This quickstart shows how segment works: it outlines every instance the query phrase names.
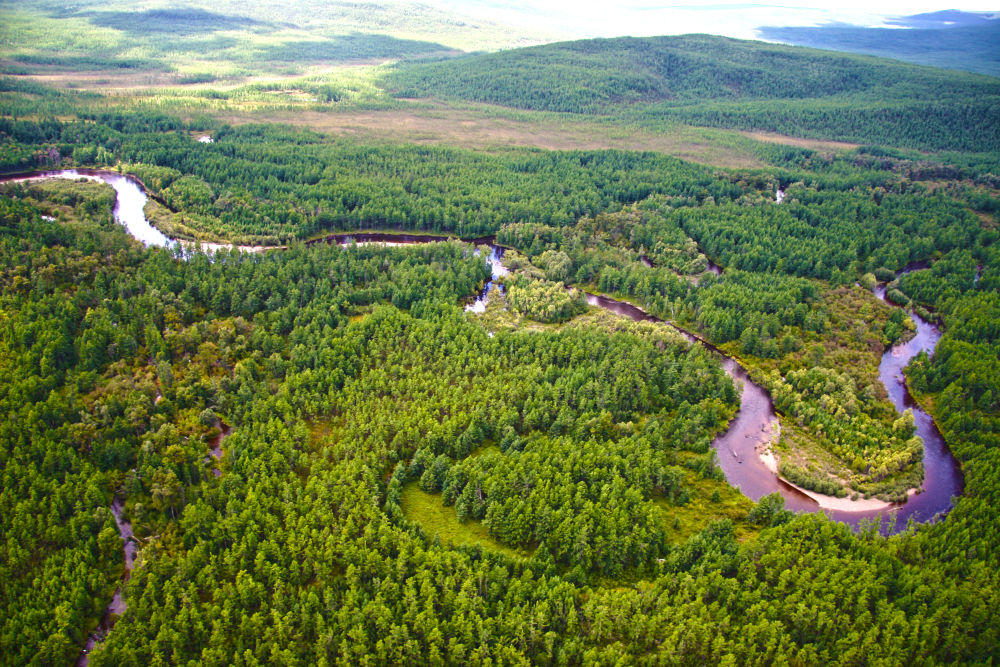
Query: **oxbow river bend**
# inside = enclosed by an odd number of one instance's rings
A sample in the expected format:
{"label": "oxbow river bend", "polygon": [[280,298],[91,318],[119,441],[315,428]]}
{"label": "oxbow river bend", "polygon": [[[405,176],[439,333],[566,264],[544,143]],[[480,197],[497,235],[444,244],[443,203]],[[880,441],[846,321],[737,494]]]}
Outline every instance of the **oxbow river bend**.
{"label": "oxbow river bend", "polygon": [[[788,508],[798,512],[821,510],[814,494],[806,493],[781,479],[760,455],[776,434],[778,419],[769,394],[751,379],[737,361],[697,335],[652,316],[633,304],[599,295],[587,294],[588,303],[632,319],[659,322],[677,329],[690,343],[704,345],[721,357],[723,367],[741,390],[740,408],[727,430],[713,441],[719,462],[728,482],[754,500],[775,492],[781,493]],[[855,526],[866,519],[895,517],[895,530],[903,529],[910,518],[919,522],[930,521],[948,511],[952,504],[952,497],[962,493],[963,477],[958,463],[947,447],[931,417],[914,403],[905,385],[903,370],[912,358],[922,351],[932,354],[941,334],[935,325],[911,313],[918,332],[910,341],[894,346],[883,354],[879,374],[893,404],[901,412],[908,408],[913,410],[917,434],[923,439],[925,479],[921,490],[911,495],[906,503],[888,508],[851,511],[840,509],[823,509],[833,519]],[[149,198],[140,183],[131,177],[109,171],[93,170],[59,170],[4,177],[1,181],[29,181],[47,178],[87,179],[109,183],[117,194],[114,216],[132,235],[148,246],[170,246],[177,242],[150,225],[142,209]],[[309,243],[375,243],[401,245],[443,241],[452,237],[408,234],[349,233],[332,235]],[[490,289],[502,289],[500,281],[507,271],[502,262],[503,248],[496,245],[490,236],[465,241],[490,247],[489,261],[493,271],[492,279],[467,310],[482,311]],[[85,666],[87,653],[112,626],[115,617],[124,611],[125,604],[120,587],[113,598],[98,629],[89,639],[80,661]],[[121,519],[122,504],[116,498],[112,508],[124,544],[127,580],[135,552],[130,523]],[[877,287],[874,294],[886,302],[885,287]],[[210,250],[221,246],[206,244]]]}

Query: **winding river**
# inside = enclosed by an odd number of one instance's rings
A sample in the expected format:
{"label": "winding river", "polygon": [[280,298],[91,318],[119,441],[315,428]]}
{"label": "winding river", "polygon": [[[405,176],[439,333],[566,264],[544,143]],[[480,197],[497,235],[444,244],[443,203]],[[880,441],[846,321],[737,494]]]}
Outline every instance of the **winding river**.
{"label": "winding river", "polygon": [[[764,388],[752,381],[737,361],[700,337],[674,324],[652,316],[633,304],[599,295],[587,294],[587,302],[638,321],[662,322],[680,332],[688,341],[701,343],[722,357],[722,366],[742,391],[739,411],[727,430],[713,441],[720,465],[728,482],[755,501],[766,495],[777,492],[784,497],[786,507],[796,512],[821,510],[837,521],[857,526],[864,520],[895,518],[894,531],[903,530],[910,517],[919,523],[929,521],[950,510],[953,498],[963,491],[963,477],[959,464],[945,444],[932,418],[915,404],[906,387],[903,371],[913,357],[923,350],[931,354],[941,334],[935,326],[911,313],[911,318],[917,326],[917,334],[909,341],[895,345],[884,353],[880,363],[879,376],[897,410],[912,409],[917,433],[923,440],[925,479],[921,492],[911,495],[906,504],[867,508],[864,502],[854,503],[843,499],[823,498],[830,503],[859,509],[821,508],[817,499],[820,495],[794,486],[776,475],[773,462],[768,464],[768,444],[777,438],[778,419],[770,396]],[[885,301],[886,287],[876,288],[876,295]]]}
{"label": "winding river", "polygon": [[175,242],[149,223],[144,214],[144,208],[149,199],[140,183],[132,177],[105,170],[70,169],[64,170],[34,172],[2,177],[0,182],[12,183],[37,181],[53,178],[72,180],[84,179],[110,184],[116,193],[116,201],[113,213],[114,219],[126,227],[129,233],[147,246],[167,247]]}
{"label": "winding river", "polygon": [[[958,462],[947,446],[931,416],[917,405],[906,387],[904,371],[910,360],[922,351],[932,354],[941,336],[939,329],[933,324],[911,312],[910,317],[916,326],[916,334],[909,341],[895,345],[883,355],[879,369],[880,380],[886,388],[890,400],[900,413],[908,408],[912,410],[916,427],[916,434],[922,438],[924,445],[923,463],[925,471],[925,477],[921,493],[910,496],[907,502],[896,510],[897,525],[901,526],[911,518],[919,522],[924,522],[950,510],[952,497],[960,495],[964,487],[964,477]],[[876,296],[889,305],[894,305],[886,297],[886,286],[875,287]]]}
{"label": "winding river", "polygon": [[[821,510],[815,495],[788,484],[765,462],[768,443],[777,437],[778,419],[769,394],[750,379],[738,362],[695,334],[650,315],[635,305],[603,296],[587,294],[588,303],[632,319],[661,322],[676,329],[690,342],[704,345],[722,357],[722,366],[741,389],[740,409],[726,431],[713,441],[726,480],[754,500],[775,492],[781,493],[788,508],[798,512]],[[856,526],[864,519],[896,515],[895,530],[901,530],[911,518],[919,522],[929,521],[950,510],[952,498],[963,491],[963,478],[959,465],[945,444],[931,417],[915,405],[905,385],[903,370],[912,358],[922,350],[932,353],[941,333],[933,324],[911,313],[918,332],[910,341],[894,346],[883,355],[879,370],[880,378],[897,410],[913,409],[917,434],[923,439],[925,478],[922,490],[902,505],[857,511],[823,509],[833,519]],[[60,170],[1,177],[0,182],[32,181],[48,178],[87,179],[109,183],[117,193],[114,218],[126,227],[130,234],[148,246],[171,246],[174,242],[149,223],[142,210],[148,200],[141,183],[131,177],[108,171],[90,170]],[[352,243],[411,244],[450,240],[455,237],[411,234],[352,233],[331,235],[308,242],[347,245]],[[503,250],[490,236],[465,241],[490,247],[489,261],[493,270],[493,276],[476,300],[467,306],[467,310],[482,312],[491,289],[502,289],[498,280],[508,273],[502,262]],[[79,664],[86,665],[88,653],[109,630],[126,606],[119,586],[98,628],[88,639]],[[124,546],[126,568],[123,581],[127,580],[134,560],[135,546],[130,523],[121,518],[123,503],[116,497],[111,506]],[[217,460],[221,455],[221,441],[228,433],[227,426],[209,454]],[[885,287],[877,287],[876,296],[885,301]],[[710,263],[708,270],[718,274],[722,269]],[[260,247],[234,246],[246,250],[260,250]],[[775,199],[780,202],[784,193],[779,191]],[[210,250],[221,246],[205,244]]]}

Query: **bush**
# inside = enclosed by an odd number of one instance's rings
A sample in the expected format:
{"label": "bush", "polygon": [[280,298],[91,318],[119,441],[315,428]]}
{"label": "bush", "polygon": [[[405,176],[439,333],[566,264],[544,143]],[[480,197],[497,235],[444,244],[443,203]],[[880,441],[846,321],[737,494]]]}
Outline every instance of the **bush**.
{"label": "bush", "polygon": [[847,493],[842,485],[827,477],[820,477],[803,469],[787,463],[782,463],[779,467],[780,475],[795,485],[827,495],[838,497],[846,497]]}

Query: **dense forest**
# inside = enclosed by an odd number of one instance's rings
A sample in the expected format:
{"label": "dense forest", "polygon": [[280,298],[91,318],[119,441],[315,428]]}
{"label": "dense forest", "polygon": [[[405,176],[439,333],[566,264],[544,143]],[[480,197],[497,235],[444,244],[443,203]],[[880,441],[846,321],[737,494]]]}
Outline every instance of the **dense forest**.
{"label": "dense forest", "polygon": [[[789,246],[770,260],[751,252],[748,268],[763,269],[778,259],[795,264],[795,273],[822,278],[858,259],[896,269],[951,245],[964,208],[952,206],[950,197],[925,198],[922,183],[945,177],[967,185],[962,196],[973,208],[990,211],[995,204],[988,188],[997,187],[995,159],[965,164],[857,149],[857,154],[831,159],[804,149],[771,151],[767,157],[783,170],[775,174],[718,172],[657,154],[620,151],[542,151],[525,149],[491,153],[453,148],[333,140],[321,133],[275,125],[218,126],[212,143],[199,142],[191,133],[194,128],[178,118],[156,113],[118,113],[89,114],[79,121],[0,119],[0,169],[13,172],[64,165],[101,166],[116,164],[139,179],[169,207],[184,214],[166,221],[167,231],[183,239],[195,236],[275,245],[321,232],[373,228],[447,231],[467,238],[495,234],[506,223],[540,223],[555,227],[572,226],[582,217],[611,212],[662,194],[663,208],[679,208],[674,225],[685,221],[684,209],[709,204],[698,217],[718,217],[713,229],[747,211],[746,206],[772,200],[775,187],[801,183],[786,208],[755,207],[761,226],[780,228],[767,243]],[[818,212],[843,219],[868,241],[834,232],[837,241],[810,238]],[[862,230],[862,216],[869,213],[888,216],[895,240],[877,238],[874,229]],[[950,208],[942,230],[926,215],[934,208]],[[699,240],[698,230],[702,222],[682,224],[683,231]],[[724,257],[727,249],[711,246],[710,255]],[[935,236],[930,246],[917,243],[928,235]],[[855,244],[854,250],[837,246],[844,242]]]}
{"label": "dense forest", "polygon": [[323,230],[350,230],[370,227],[454,232],[461,236],[476,237],[495,233],[503,222],[534,221],[565,225],[586,214],[615,209],[659,191],[720,199],[736,196],[737,187],[713,176],[709,170],[659,155],[618,152],[560,152],[522,151],[496,155],[457,149],[393,145],[362,145],[346,140],[331,143],[330,138],[314,132],[262,125],[218,129],[211,144],[197,142],[177,118],[146,114],[108,114],[73,123],[0,120],[0,132],[10,137],[1,167],[11,171],[28,169],[53,156],[58,164],[64,155],[81,165],[118,160],[170,206],[182,209],[201,233],[237,240],[275,242],[305,237]]}
{"label": "dense forest", "polygon": [[[0,665],[75,663],[92,634],[91,665],[196,664],[991,664],[1000,654],[1000,298],[998,81],[845,55],[695,36],[578,42],[387,68],[384,81],[397,92],[598,116],[613,126],[664,128],[668,118],[865,143],[858,146],[752,143],[757,167],[710,168],[656,152],[467,147],[366,140],[271,122],[241,123],[48,86],[15,73],[0,82],[0,174],[81,167],[130,174],[149,195],[144,214],[171,237],[264,245],[264,252],[143,247],[114,220],[115,192],[106,184],[70,179],[0,182],[0,454]],[[816,510],[793,514],[780,493],[752,499],[726,480],[717,444],[741,412],[740,368],[774,409],[775,428],[752,436],[766,440],[776,473],[827,503],[903,503],[930,477],[912,410],[896,410],[879,367],[888,349],[915,336],[913,313],[942,338],[906,368],[906,387],[937,424],[965,479],[946,514],[897,525],[893,511],[854,527]],[[218,14],[180,12],[166,17],[192,34],[254,31],[273,19],[265,12],[235,20],[223,2]],[[435,232],[450,240],[403,246],[321,242],[330,234],[360,230]],[[126,33],[137,16],[114,7],[72,19]],[[587,304],[597,293],[627,301],[647,314],[637,322]],[[118,509],[134,530],[135,560],[126,581]],[[493,242],[509,275],[494,274],[485,259]],[[101,621],[116,590],[125,607]]]}

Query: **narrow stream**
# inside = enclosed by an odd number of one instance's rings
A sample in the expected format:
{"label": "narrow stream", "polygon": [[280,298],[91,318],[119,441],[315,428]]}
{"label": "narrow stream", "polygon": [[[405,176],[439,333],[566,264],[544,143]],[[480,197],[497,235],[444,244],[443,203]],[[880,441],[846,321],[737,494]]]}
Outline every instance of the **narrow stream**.
{"label": "narrow stream", "polygon": [[119,534],[123,542],[124,560],[125,569],[121,581],[105,611],[96,629],[89,635],[76,663],[80,667],[86,667],[89,662],[89,655],[96,645],[105,638],[114,625],[117,619],[126,609],[126,605],[123,595],[123,585],[130,577],[136,553],[136,543],[134,539],[131,523],[123,518],[124,501],[116,496],[112,501],[110,508],[116,523]]}
{"label": "narrow stream", "polygon": [[203,462],[212,464],[212,472],[215,477],[220,477],[222,473],[219,464],[224,454],[222,443],[230,435],[232,430],[230,426],[219,419],[218,424],[219,434],[212,438],[209,443],[210,447],[209,454],[204,458]]}
{"label": "narrow stream", "polygon": [[475,300],[465,306],[465,311],[479,313],[485,312],[490,293],[494,289],[498,290],[502,295],[504,287],[500,279],[509,274],[509,270],[503,265],[502,261],[504,250],[503,248],[495,245],[490,245],[490,253],[486,259],[491,268],[491,277]]}

